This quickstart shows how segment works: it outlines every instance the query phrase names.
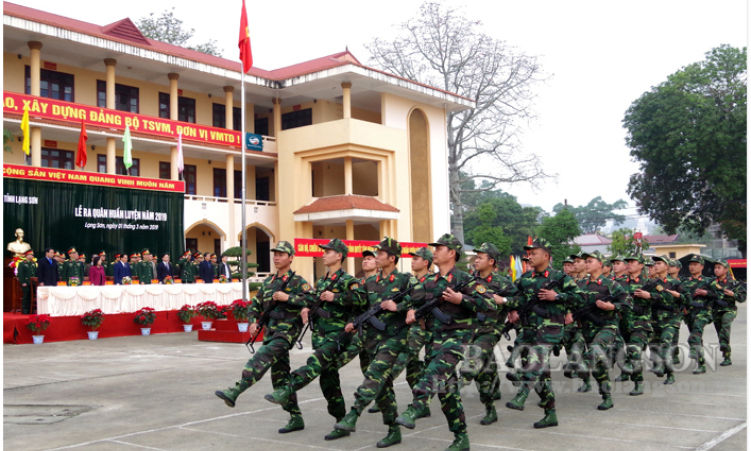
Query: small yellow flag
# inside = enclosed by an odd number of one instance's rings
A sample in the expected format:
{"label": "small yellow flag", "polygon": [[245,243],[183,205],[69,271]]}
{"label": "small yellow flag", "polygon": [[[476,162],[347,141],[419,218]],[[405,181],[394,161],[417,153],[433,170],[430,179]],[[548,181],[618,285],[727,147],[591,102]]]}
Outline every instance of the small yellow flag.
{"label": "small yellow flag", "polygon": [[21,122],[20,127],[23,133],[22,151],[27,155],[31,154],[30,153],[30,136],[29,117],[28,106],[24,106],[24,111]]}

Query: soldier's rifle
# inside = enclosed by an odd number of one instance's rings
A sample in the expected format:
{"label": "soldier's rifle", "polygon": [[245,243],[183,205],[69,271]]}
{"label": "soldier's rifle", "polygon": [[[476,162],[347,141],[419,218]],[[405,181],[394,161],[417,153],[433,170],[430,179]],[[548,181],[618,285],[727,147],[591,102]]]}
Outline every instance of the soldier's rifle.
{"label": "soldier's rifle", "polygon": [[[352,322],[353,326],[353,330],[357,330],[358,334],[362,336],[363,330],[363,326],[367,323],[374,327],[378,331],[385,331],[387,326],[376,317],[385,310],[382,307],[382,302],[389,301],[400,302],[402,298],[411,292],[412,286],[407,289],[394,294],[379,302],[369,309],[355,318]],[[338,350],[341,350],[341,344],[351,332],[342,331],[337,337],[336,340]]]}
{"label": "soldier's rifle", "polygon": [[[599,327],[605,326],[605,322],[599,315],[605,312],[605,310],[598,307],[596,301],[587,305],[573,312],[572,316],[574,320],[577,320],[585,318],[589,320]],[[613,295],[609,293],[609,295],[598,300],[605,302],[615,299]]]}
{"label": "soldier's rifle", "polygon": [[330,281],[324,285],[326,286],[317,287],[316,294],[317,302],[309,309],[308,316],[308,320],[306,325],[303,329],[298,337],[297,342],[298,348],[302,349],[302,341],[308,329],[315,329],[312,325],[317,311],[321,306],[324,301],[321,298],[322,293],[327,291],[331,284],[328,271],[324,277],[324,281]]}
{"label": "soldier's rifle", "polygon": [[[255,333],[248,340],[246,344],[251,354],[255,353],[254,345],[262,330],[266,328],[271,318],[271,313],[278,303],[278,301],[271,301],[266,309],[264,309],[257,322],[257,328]],[[284,291],[296,273],[293,271],[287,279],[283,283],[279,289],[272,292],[273,293],[280,291]],[[264,298],[263,301],[258,301],[263,305]]]}
{"label": "soldier's rifle", "polygon": [[[529,326],[529,315],[533,312],[538,315],[544,317],[549,317],[549,313],[542,306],[538,305],[541,300],[539,297],[539,291],[543,289],[548,290],[553,290],[556,288],[563,289],[563,282],[565,278],[565,274],[563,274],[555,279],[551,280],[535,291],[531,299],[519,308],[517,310],[521,322],[523,326]],[[515,323],[507,321],[501,331],[501,334],[507,336],[510,340],[509,332],[515,327]]]}
{"label": "soldier's rifle", "polygon": [[[454,318],[440,310],[439,305],[443,300],[442,296],[434,296],[431,292],[426,295],[426,303],[415,310],[415,321],[425,318],[429,315],[431,315],[444,324],[451,324]],[[460,292],[476,279],[470,275],[470,278],[452,288],[453,291]],[[405,328],[412,325],[405,323],[397,328],[397,332],[399,332]]]}

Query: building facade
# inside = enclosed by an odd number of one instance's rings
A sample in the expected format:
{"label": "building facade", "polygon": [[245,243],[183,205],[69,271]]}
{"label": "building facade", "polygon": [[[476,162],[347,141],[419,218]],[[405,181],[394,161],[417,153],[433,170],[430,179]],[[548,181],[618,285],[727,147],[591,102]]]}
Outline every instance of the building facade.
{"label": "building facade", "polygon": [[[73,169],[82,119],[86,124],[88,161],[83,171],[185,181],[184,222],[186,249],[216,253],[241,244],[241,189],[246,189],[247,235],[250,260],[259,264],[258,273],[271,271],[269,250],[273,242],[298,238],[332,238],[378,240],[386,234],[402,241],[427,242],[449,230],[446,113],[474,107],[472,100],[366,67],[347,51],[272,71],[254,68],[245,76],[245,99],[240,96],[240,63],[145,38],[129,18],[100,26],[4,2],[4,96],[23,94],[56,102],[59,116],[30,113],[31,154],[27,157],[21,150],[21,111],[9,109],[4,101],[4,129],[12,131],[11,153],[5,153],[5,164]],[[123,163],[122,130],[76,116],[76,106],[96,107],[105,118],[108,111],[126,112],[142,126],[131,129],[134,165],[127,172]],[[246,132],[262,135],[262,151],[246,151],[246,179],[242,179],[240,137],[243,103]],[[322,269],[312,257],[296,259],[294,268],[310,279]],[[184,172],[178,172],[177,130],[181,130]],[[357,262],[350,257],[346,267],[354,273]]]}

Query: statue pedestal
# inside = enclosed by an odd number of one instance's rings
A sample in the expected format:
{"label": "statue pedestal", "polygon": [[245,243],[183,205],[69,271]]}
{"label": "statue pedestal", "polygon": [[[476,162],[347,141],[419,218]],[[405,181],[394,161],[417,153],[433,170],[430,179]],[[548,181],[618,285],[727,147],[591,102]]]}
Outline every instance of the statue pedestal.
{"label": "statue pedestal", "polygon": [[3,290],[3,312],[11,312],[13,309],[13,300],[16,300],[15,305],[19,313],[21,310],[21,288],[17,278],[14,274],[14,270],[8,266],[12,262],[13,258],[7,256],[3,261],[3,275],[4,279]]}

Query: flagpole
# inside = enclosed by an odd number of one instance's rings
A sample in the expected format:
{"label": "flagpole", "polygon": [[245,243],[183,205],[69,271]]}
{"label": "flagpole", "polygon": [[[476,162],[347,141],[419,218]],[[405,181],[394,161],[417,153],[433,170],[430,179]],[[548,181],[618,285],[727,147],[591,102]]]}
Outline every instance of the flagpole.
{"label": "flagpole", "polygon": [[242,181],[241,196],[242,200],[241,211],[242,241],[242,300],[247,302],[247,292],[248,288],[247,281],[247,257],[246,253],[247,245],[246,218],[246,173],[245,150],[245,111],[244,78],[244,69],[242,61],[241,63],[241,169]]}

